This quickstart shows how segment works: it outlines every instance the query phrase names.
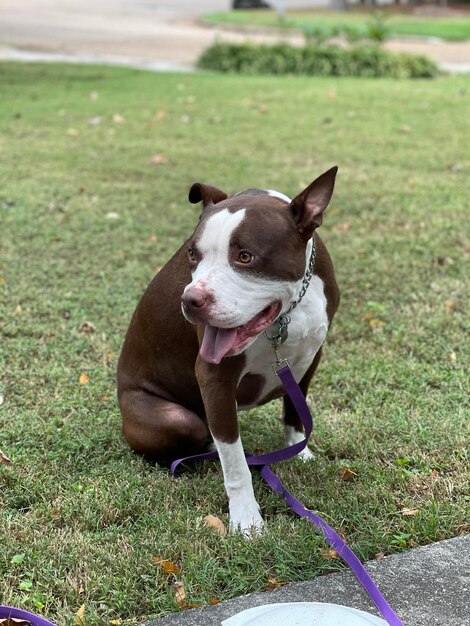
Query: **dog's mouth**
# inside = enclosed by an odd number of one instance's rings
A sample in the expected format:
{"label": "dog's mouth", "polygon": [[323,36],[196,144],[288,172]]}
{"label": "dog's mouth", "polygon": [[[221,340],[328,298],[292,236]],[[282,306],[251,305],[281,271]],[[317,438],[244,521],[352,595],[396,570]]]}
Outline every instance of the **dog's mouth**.
{"label": "dog's mouth", "polygon": [[241,326],[233,328],[219,328],[208,324],[205,326],[204,333],[199,353],[202,359],[208,363],[219,364],[225,356],[233,356],[238,354],[262,332],[269,327],[279,314],[282,306],[280,302],[276,301],[265,308],[247,323]]}

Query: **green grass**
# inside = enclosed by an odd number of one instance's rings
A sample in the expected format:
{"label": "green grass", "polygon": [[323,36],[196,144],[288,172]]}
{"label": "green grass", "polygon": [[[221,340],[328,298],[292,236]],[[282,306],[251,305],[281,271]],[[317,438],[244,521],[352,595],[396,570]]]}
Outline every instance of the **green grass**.
{"label": "green grass", "polygon": [[[1,222],[0,347],[0,448],[15,462],[11,468],[0,465],[0,602],[35,610],[66,626],[84,603],[89,626],[124,620],[126,624],[178,610],[169,585],[174,580],[151,560],[158,555],[179,565],[189,604],[202,604],[265,588],[271,575],[282,581],[304,580],[341,567],[309,524],[296,518],[254,475],[255,490],[267,523],[265,535],[250,543],[236,536],[221,538],[202,525],[203,516],[213,513],[227,522],[227,507],[220,472],[214,463],[197,467],[177,481],[132,454],[122,440],[115,396],[115,362],[134,306],[157,267],[164,263],[196,225],[199,210],[186,201],[187,188],[198,179],[233,192],[256,185],[295,194],[334,163],[340,167],[336,191],[321,232],[334,259],[343,300],[309,399],[314,413],[316,462],[306,466],[292,460],[279,467],[279,476],[304,503],[341,531],[363,560],[464,533],[469,516],[468,479],[469,256],[468,195],[468,78],[462,77],[420,81],[326,79],[156,74],[111,68],[6,64],[0,66],[0,218]],[[278,402],[242,416],[242,434],[247,450],[268,451],[282,445]],[[341,481],[345,466],[357,474],[353,480]],[[152,155],[163,154],[167,163],[151,164]],[[94,324],[94,332],[84,332],[83,322]],[[78,384],[83,373],[90,377],[87,385]]]}
{"label": "green grass", "polygon": [[[258,11],[238,10],[230,12],[212,13],[205,16],[205,21],[212,24],[226,24],[240,26],[249,26],[296,29],[301,29],[311,26],[326,28],[344,26],[349,27],[353,26],[361,30],[365,30],[367,23],[371,21],[372,17],[363,11],[340,13],[324,11],[301,11],[289,12],[282,21],[276,12],[260,10]],[[388,15],[386,23],[390,28],[390,35],[395,36],[437,37],[450,41],[462,41],[470,39],[470,18],[461,16],[451,17],[432,17],[393,12]]]}

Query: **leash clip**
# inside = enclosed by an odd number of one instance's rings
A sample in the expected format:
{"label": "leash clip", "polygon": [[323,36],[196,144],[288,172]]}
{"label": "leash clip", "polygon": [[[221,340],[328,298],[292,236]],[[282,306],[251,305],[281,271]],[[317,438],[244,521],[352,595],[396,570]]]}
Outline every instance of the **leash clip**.
{"label": "leash clip", "polygon": [[277,351],[275,351],[276,353],[276,362],[272,364],[272,368],[275,374],[278,376],[281,369],[286,368],[284,367],[290,368],[290,365],[288,359],[284,358],[285,359],[281,359]]}

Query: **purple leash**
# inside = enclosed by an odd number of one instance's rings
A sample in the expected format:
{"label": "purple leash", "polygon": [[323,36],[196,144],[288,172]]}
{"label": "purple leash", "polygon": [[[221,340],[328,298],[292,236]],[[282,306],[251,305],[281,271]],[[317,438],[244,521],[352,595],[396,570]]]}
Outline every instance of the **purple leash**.
{"label": "purple leash", "polygon": [[[271,453],[256,455],[246,454],[247,463],[257,467],[265,481],[272,490],[282,496],[290,508],[298,515],[306,518],[320,529],[328,543],[349,566],[375,604],[379,611],[390,626],[403,626],[402,622],[387,602],[357,556],[341,537],[319,516],[309,510],[287,490],[277,476],[268,465],[282,461],[292,457],[305,448],[313,427],[312,417],[301,390],[294,378],[286,360],[276,363],[276,371],[302,422],[305,432],[305,439],[295,444]],[[175,460],[171,466],[172,475],[177,477],[177,467],[185,461],[206,460],[218,459],[217,450]]]}

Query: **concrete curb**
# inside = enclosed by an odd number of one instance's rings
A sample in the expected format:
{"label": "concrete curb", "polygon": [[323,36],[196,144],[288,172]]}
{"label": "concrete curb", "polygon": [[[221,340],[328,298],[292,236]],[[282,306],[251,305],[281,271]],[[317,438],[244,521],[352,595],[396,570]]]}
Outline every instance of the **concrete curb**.
{"label": "concrete curb", "polygon": [[[367,569],[387,600],[406,626],[470,626],[470,535],[440,542],[366,563]],[[267,593],[254,593],[215,605],[170,615],[158,620],[145,622],[145,626],[220,626],[221,621],[251,607],[281,602],[327,602],[341,604],[376,614],[376,609],[350,570],[338,573],[319,577],[311,581],[290,584]]]}

